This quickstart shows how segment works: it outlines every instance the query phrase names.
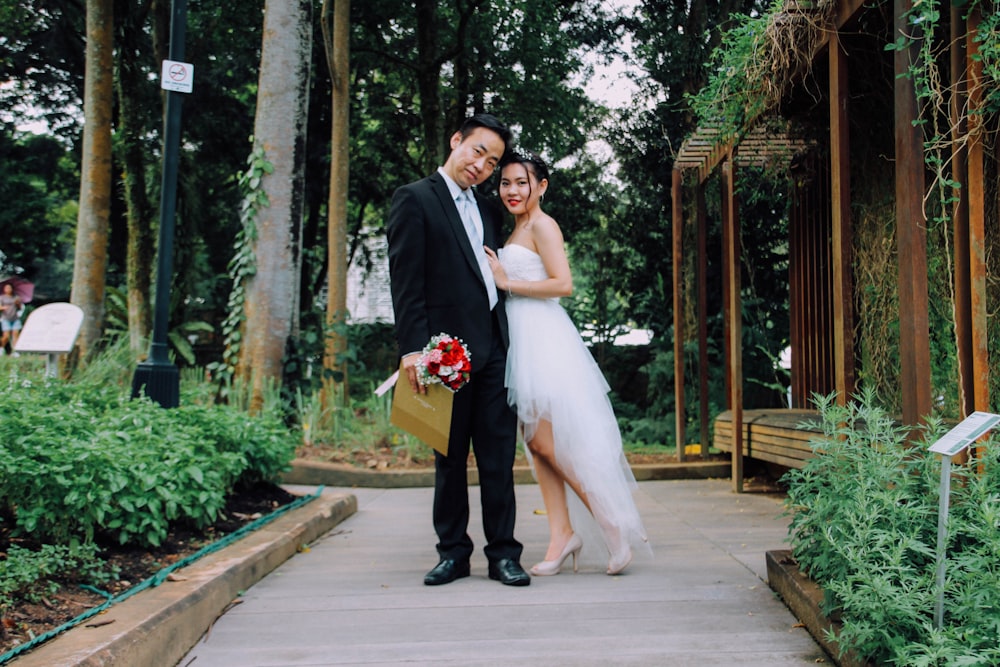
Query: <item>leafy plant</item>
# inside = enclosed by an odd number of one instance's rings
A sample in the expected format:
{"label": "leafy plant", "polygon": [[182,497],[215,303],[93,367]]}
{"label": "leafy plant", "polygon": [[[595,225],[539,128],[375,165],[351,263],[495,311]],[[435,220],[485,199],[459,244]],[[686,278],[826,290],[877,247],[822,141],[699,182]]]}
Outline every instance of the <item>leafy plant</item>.
{"label": "leafy plant", "polygon": [[[17,420],[20,430],[6,432],[0,469],[5,505],[13,510],[15,527],[40,539],[64,544],[75,540],[92,541],[99,535],[107,535],[122,543],[160,544],[171,520],[185,519],[200,527],[211,521],[224,504],[224,499],[246,462],[240,454],[216,451],[204,433],[176,419],[176,415],[146,400],[130,401],[109,391],[103,394],[108,403],[100,405],[71,399],[64,409],[46,402],[44,386],[38,391],[19,394],[25,408]],[[47,420],[34,420],[34,410],[41,407]],[[48,419],[59,422],[54,429]]]}
{"label": "leafy plant", "polygon": [[265,410],[251,418],[244,412],[226,405],[201,406],[193,405],[178,407],[175,420],[178,424],[190,426],[220,453],[237,455],[245,464],[239,481],[248,482],[273,479],[288,467],[290,456],[298,442],[296,436],[284,423],[280,411],[273,409]]}
{"label": "leafy plant", "polygon": [[[112,286],[107,286],[106,291],[105,334],[113,339],[120,337],[127,336],[129,330],[127,294],[125,289]],[[197,362],[194,350],[188,337],[200,333],[211,333],[214,329],[207,322],[195,320],[183,322],[170,329],[167,334],[167,340],[174,355],[180,357],[187,365],[193,365]]]}
{"label": "leafy plant", "polygon": [[721,41],[722,46],[712,53],[708,83],[696,94],[689,96],[691,106],[702,128],[715,128],[720,144],[738,138],[765,113],[778,107],[791,84],[809,71],[813,53],[835,4],[830,0],[820,0],[814,3],[789,0],[773,0],[765,12],[749,16],[734,16],[736,24],[726,32]]}
{"label": "leafy plant", "polygon": [[51,545],[42,545],[37,551],[13,545],[6,550],[5,558],[0,559],[0,615],[19,600],[35,602],[59,588],[56,580],[86,583],[93,585],[101,584],[117,577],[117,571],[107,568],[105,563],[97,556],[98,548],[95,544]]}
{"label": "leafy plant", "polygon": [[787,512],[791,515],[790,542],[801,569],[823,587],[826,594],[824,612],[841,618],[842,628],[836,638],[843,652],[851,651],[878,664],[919,665],[995,665],[1000,655],[996,642],[1000,621],[1000,532],[1000,458],[994,445],[979,448],[973,461],[954,468],[949,533],[945,628],[935,630],[932,617],[936,590],[936,545],[940,465],[926,447],[948,428],[939,420],[932,420],[920,430],[925,442],[912,441],[911,434],[875,405],[874,392],[865,391],[847,406],[836,406],[832,396],[815,398],[823,420],[823,434],[813,442],[817,455],[800,470],[788,472]]}
{"label": "leafy plant", "polygon": [[[237,483],[270,479],[286,468],[294,455],[296,437],[284,424],[281,411],[268,404],[258,415],[250,416],[236,406],[188,405],[168,411],[145,399],[129,400],[127,378],[132,375],[104,357],[87,366],[89,372],[71,382],[35,379],[30,381],[11,373],[0,402],[0,513],[19,531],[56,544],[89,543],[102,536],[124,543],[155,545],[161,543],[171,522],[180,520],[199,528],[215,520],[227,496]],[[111,345],[108,353],[118,355],[121,346]],[[97,372],[101,368],[114,367],[114,374]]]}

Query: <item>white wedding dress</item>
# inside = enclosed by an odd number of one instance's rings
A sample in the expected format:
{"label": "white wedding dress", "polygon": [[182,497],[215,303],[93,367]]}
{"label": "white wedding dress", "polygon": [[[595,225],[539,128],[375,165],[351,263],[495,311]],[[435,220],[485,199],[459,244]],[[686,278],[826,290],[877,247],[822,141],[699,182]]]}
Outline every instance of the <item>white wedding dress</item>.
{"label": "white wedding dress", "polygon": [[[623,452],[620,431],[607,393],[610,388],[575,326],[556,298],[541,299],[509,294],[506,301],[510,338],[505,380],[509,403],[515,406],[526,443],[532,437],[540,419],[552,423],[557,463],[567,475],[577,479],[600,523],[613,529],[598,531],[581,525],[581,503],[571,504],[574,529],[585,540],[601,535],[612,553],[620,549],[622,539],[632,545],[645,544],[646,534],[632,495],[636,482]],[[548,277],[540,256],[523,245],[511,244],[500,249],[499,258],[509,279],[516,281],[540,281]],[[575,494],[567,487],[567,498],[575,498]]]}

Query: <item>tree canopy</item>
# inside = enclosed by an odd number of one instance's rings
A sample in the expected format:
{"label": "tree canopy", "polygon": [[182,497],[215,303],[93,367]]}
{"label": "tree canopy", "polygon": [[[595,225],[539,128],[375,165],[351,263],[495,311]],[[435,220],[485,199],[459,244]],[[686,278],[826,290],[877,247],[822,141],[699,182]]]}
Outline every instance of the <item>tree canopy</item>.
{"label": "tree canopy", "polygon": [[[379,0],[350,3],[350,171],[347,217],[347,254],[365,266],[378,261],[366,239],[379,236],[393,189],[430,172],[442,161],[450,132],[470,113],[489,110],[513,126],[520,145],[541,155],[553,165],[553,184],[545,207],[562,224],[577,277],[578,294],[567,305],[579,324],[604,341],[627,327],[649,328],[665,350],[671,329],[670,176],[673,154],[694,124],[686,96],[705,84],[708,58],[733,12],[751,12],[758,4],[752,0],[676,3],[647,0],[622,6],[590,0],[490,1]],[[208,359],[218,358],[232,275],[230,266],[241,227],[240,177],[250,155],[262,43],[264,0],[238,0],[222,4],[188,0],[186,59],[195,65],[194,92],[185,98],[174,263],[171,326],[204,319],[217,333],[200,341]],[[3,112],[0,150],[29,149],[49,173],[71,174],[78,168],[83,74],[84,10],[82,3],[54,0],[36,3],[32,15],[15,0],[0,0],[0,108]],[[115,2],[114,179],[107,276],[111,286],[124,287],[129,244],[141,229],[155,229],[162,137],[163,97],[158,85],[169,20],[165,2]],[[330,81],[318,20],[314,20],[302,215],[301,331],[321,327],[326,265],[330,155]],[[3,229],[32,230],[38,238],[0,237],[0,249],[24,266],[71,243],[60,207],[73,200],[73,188],[49,182],[19,198],[29,217],[50,222]],[[629,58],[637,93],[624,108],[606,109],[588,97],[584,88],[595,64],[616,55]],[[3,161],[7,188],[31,176],[32,164]],[[30,120],[47,121],[51,137],[33,138],[13,128]],[[612,146],[611,157],[590,150],[595,138]],[[142,197],[127,195],[129,187],[141,189]]]}

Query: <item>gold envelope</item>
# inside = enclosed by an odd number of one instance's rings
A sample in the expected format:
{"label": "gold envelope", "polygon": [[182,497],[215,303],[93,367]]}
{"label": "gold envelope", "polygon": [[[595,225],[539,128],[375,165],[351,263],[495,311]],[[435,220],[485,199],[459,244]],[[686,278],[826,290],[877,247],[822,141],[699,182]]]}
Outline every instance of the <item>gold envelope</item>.
{"label": "gold envelope", "polygon": [[447,455],[454,393],[443,385],[437,383],[428,385],[426,394],[414,393],[401,366],[394,390],[390,420],[392,424],[415,436],[443,455]]}

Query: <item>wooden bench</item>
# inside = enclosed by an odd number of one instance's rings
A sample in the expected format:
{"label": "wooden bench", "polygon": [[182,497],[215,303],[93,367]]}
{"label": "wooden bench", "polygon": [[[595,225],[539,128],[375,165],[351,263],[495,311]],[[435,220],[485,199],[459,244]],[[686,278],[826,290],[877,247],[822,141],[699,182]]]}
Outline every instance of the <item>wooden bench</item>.
{"label": "wooden bench", "polygon": [[[791,468],[801,468],[807,460],[813,456],[810,440],[821,433],[820,418],[816,410],[800,409],[768,409],[764,410],[744,410],[742,415],[743,451],[745,456]],[[714,424],[713,446],[721,451],[731,453],[733,448],[732,413],[727,411],[717,415]],[[816,425],[808,428],[800,428],[803,423]]]}

